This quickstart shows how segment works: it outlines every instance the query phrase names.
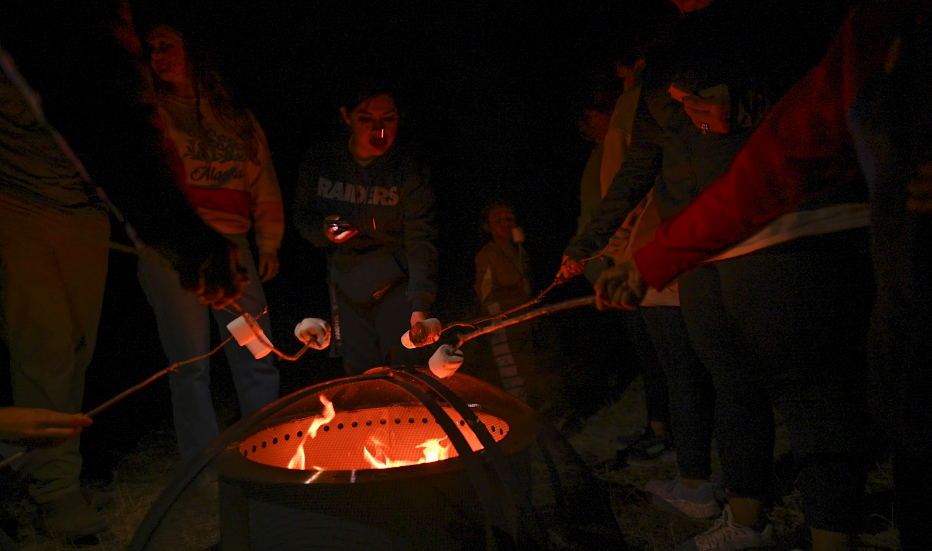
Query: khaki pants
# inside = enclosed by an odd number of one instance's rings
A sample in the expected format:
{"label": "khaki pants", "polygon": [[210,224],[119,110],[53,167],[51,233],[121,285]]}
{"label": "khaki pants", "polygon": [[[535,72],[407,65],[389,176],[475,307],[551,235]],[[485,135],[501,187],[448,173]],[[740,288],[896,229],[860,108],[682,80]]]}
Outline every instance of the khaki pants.
{"label": "khaki pants", "polygon": [[[0,333],[10,350],[12,387],[15,406],[36,407],[71,413],[81,411],[86,370],[91,360],[96,340],[108,265],[109,220],[105,213],[89,209],[75,213],[65,213],[55,209],[0,196]],[[29,490],[37,502],[45,503],[78,488],[81,463],[78,438],[63,445],[39,452],[32,475],[37,479]]]}

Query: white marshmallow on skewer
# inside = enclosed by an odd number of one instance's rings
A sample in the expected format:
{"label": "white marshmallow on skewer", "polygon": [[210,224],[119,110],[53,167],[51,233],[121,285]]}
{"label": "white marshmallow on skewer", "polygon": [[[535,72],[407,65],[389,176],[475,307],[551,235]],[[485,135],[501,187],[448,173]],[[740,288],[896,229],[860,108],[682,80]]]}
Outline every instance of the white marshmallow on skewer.
{"label": "white marshmallow on skewer", "polygon": [[318,318],[306,318],[295,327],[294,334],[301,342],[310,343],[310,347],[319,350],[324,350],[329,346],[331,337],[331,326],[325,321]]}
{"label": "white marshmallow on skewer", "polygon": [[411,337],[411,330],[405,332],[401,338],[401,342],[405,348],[411,349],[423,347],[433,343],[439,340],[442,330],[442,325],[438,318],[430,318],[425,320],[417,322],[412,330],[417,329],[416,333],[418,333],[420,337],[416,343]]}
{"label": "white marshmallow on skewer", "polygon": [[244,314],[235,319],[226,326],[239,345],[244,346],[251,352],[256,359],[261,359],[270,353],[274,347],[254,318],[246,312]]}
{"label": "white marshmallow on skewer", "polygon": [[464,360],[464,356],[462,351],[453,347],[452,345],[445,344],[438,348],[429,360],[429,367],[432,373],[439,378],[445,378],[454,374],[462,364]]}

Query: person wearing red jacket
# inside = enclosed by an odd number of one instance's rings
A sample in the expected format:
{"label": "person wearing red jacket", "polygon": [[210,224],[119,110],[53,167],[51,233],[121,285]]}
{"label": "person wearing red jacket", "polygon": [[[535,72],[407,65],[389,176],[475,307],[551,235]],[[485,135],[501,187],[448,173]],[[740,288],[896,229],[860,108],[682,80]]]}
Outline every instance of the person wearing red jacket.
{"label": "person wearing red jacket", "polygon": [[930,46],[929,2],[871,2],[852,10],[824,60],[779,102],[767,119],[736,158],[729,172],[714,182],[687,209],[658,229],[654,241],[637,252],[632,261],[606,272],[596,286],[600,306],[632,308],[641,300],[648,285],[660,289],[675,276],[694,268],[795,208],[799,203],[832,187],[870,184],[871,200],[873,265],[877,280],[877,299],[873,307],[869,344],[868,378],[873,409],[894,440],[895,516],[904,550],[925,548],[923,522],[930,514],[927,496],[932,491],[923,470],[930,451],[932,416],[927,369],[930,359],[926,343],[932,324],[930,290],[932,229],[928,215],[932,210],[932,147],[927,130],[932,121],[928,99],[932,94]]}

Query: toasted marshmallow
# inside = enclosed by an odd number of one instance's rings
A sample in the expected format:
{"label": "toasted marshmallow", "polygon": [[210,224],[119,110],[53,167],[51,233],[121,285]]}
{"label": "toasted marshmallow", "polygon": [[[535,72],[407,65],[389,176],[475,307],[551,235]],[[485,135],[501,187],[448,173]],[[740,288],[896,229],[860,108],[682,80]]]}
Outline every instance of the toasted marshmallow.
{"label": "toasted marshmallow", "polygon": [[440,338],[442,330],[442,323],[436,318],[431,318],[417,322],[410,330],[405,332],[401,338],[401,342],[406,348],[411,349],[423,347],[434,343]]}
{"label": "toasted marshmallow", "polygon": [[306,318],[295,327],[294,334],[303,343],[310,343],[310,347],[319,350],[325,349],[329,346],[331,337],[331,326],[325,321],[318,318]]}

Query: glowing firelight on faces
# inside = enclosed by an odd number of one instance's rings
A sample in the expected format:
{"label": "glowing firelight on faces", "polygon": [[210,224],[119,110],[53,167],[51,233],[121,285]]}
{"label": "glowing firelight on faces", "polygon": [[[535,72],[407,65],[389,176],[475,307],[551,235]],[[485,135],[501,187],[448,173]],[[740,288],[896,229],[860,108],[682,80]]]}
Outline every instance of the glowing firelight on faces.
{"label": "glowing firelight on faces", "polygon": [[[451,451],[451,446],[441,444],[447,437],[429,439],[414,447],[421,450],[422,457],[417,460],[394,460],[387,457],[385,450],[386,446],[373,436],[369,441],[374,449],[374,453],[364,446],[363,454],[368,463],[374,468],[382,469],[419,464],[444,460],[449,458]],[[315,438],[319,428],[333,420],[335,416],[334,405],[321,394],[320,400],[324,407],[323,414],[313,417],[309,426],[289,463],[287,468],[295,470],[305,470],[305,456],[304,447],[309,439]],[[325,469],[315,466],[310,467],[316,471],[314,478]]]}

